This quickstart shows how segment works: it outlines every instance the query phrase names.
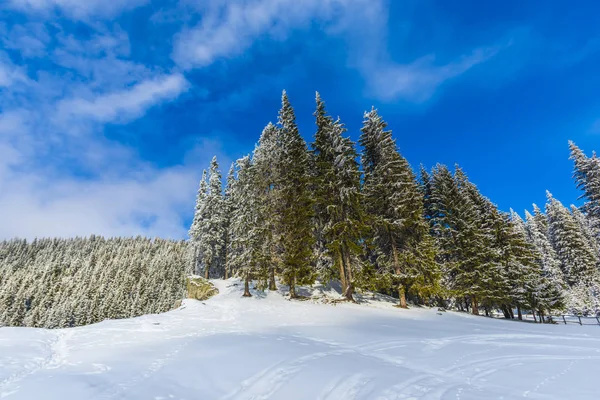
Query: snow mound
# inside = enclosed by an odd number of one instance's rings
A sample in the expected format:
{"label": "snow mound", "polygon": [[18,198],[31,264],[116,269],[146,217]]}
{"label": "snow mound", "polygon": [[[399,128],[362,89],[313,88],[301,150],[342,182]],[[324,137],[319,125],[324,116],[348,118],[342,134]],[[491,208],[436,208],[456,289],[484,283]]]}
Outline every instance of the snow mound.
{"label": "snow mound", "polygon": [[288,301],[285,286],[276,292],[253,292],[253,298],[242,298],[243,284],[236,279],[211,281],[220,293],[205,301],[185,300],[180,308],[164,314],[109,321],[83,327],[59,330],[24,328],[0,328],[0,398],[12,400],[31,399],[123,399],[134,400],[203,399],[255,400],[262,399],[344,399],[377,400],[400,399],[597,399],[596,376],[600,366],[600,329],[596,326],[539,325],[509,322],[449,312],[439,316],[436,309],[395,309],[390,299],[369,299],[363,304],[322,304],[324,298],[336,298],[336,288],[315,286],[311,293],[318,299],[307,301]]}

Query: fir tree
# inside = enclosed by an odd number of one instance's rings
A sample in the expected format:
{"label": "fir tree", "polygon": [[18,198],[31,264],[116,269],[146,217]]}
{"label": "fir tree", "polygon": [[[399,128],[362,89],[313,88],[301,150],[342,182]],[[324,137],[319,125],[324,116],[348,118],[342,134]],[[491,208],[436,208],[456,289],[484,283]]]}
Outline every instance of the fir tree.
{"label": "fir tree", "polygon": [[276,194],[278,223],[277,224],[281,254],[281,272],[285,282],[289,285],[291,298],[296,298],[296,284],[309,283],[313,280],[313,274],[310,267],[311,262],[313,239],[311,222],[312,218],[312,202],[309,189],[309,156],[305,142],[299,133],[296,123],[294,111],[284,90],[282,97],[282,105],[279,115],[279,138],[280,154],[285,156],[278,159],[278,175],[276,185]]}
{"label": "fir tree", "polygon": [[313,182],[316,214],[317,234],[325,249],[325,256],[329,259],[328,264],[333,266],[339,273],[343,296],[349,300],[353,300],[358,257],[362,251],[361,240],[365,231],[364,216],[360,183],[360,173],[354,143],[343,134],[347,131],[339,120],[335,121],[326,114],[324,103],[317,92],[316,99],[317,107],[315,113],[317,129],[312,147],[313,163]]}
{"label": "fir tree", "polygon": [[573,216],[562,204],[548,193],[548,202],[546,208],[548,218],[549,234],[551,238],[553,246],[561,262],[563,272],[570,286],[575,284],[580,280],[589,281],[596,273],[596,266],[598,262],[598,256],[590,245]]}
{"label": "fir tree", "polygon": [[229,274],[229,263],[228,258],[231,251],[231,241],[232,237],[231,230],[231,221],[234,210],[234,202],[232,196],[233,196],[234,186],[236,182],[235,173],[235,163],[232,163],[228,173],[226,186],[224,194],[223,205],[223,215],[224,229],[223,228],[224,239],[223,265],[224,271],[224,278],[228,280]]}
{"label": "fir tree", "polygon": [[431,241],[427,240],[428,228],[423,216],[423,199],[413,173],[406,159],[400,155],[390,131],[386,130],[387,126],[375,109],[365,113],[359,141],[363,149],[361,156],[361,160],[364,171],[364,188],[366,209],[373,223],[375,251],[374,260],[379,272],[393,285],[397,288],[401,307],[407,307],[406,298],[407,291],[426,276],[435,276],[433,272],[436,267],[432,257],[423,257],[432,254]]}
{"label": "fir tree", "polygon": [[233,200],[236,206],[231,219],[232,243],[232,253],[230,259],[230,264],[237,275],[244,280],[244,297],[250,297],[249,283],[255,276],[263,260],[261,236],[262,226],[257,217],[256,196],[255,198],[256,189],[250,157],[246,156],[237,161],[238,171],[238,177],[232,195]]}
{"label": "fir tree", "polygon": [[190,239],[194,245],[194,263],[193,268],[195,273],[199,273],[202,260],[200,255],[204,253],[204,250],[201,246],[205,244],[201,242],[204,232],[204,226],[206,223],[207,214],[206,209],[206,200],[208,195],[207,176],[206,170],[204,170],[202,176],[197,195],[195,210],[193,221],[189,231],[189,235]]}
{"label": "fir tree", "polygon": [[208,177],[209,187],[209,191],[206,197],[205,208],[206,216],[200,241],[202,250],[201,256],[203,260],[205,278],[209,279],[211,270],[219,273],[224,259],[226,226],[224,215],[223,197],[222,190],[222,179],[218,163],[216,157],[213,157],[210,166]]}
{"label": "fir tree", "polygon": [[261,277],[268,281],[268,290],[276,290],[275,274],[281,268],[281,250],[279,244],[279,237],[277,212],[279,208],[277,196],[280,178],[280,160],[282,156],[280,145],[280,130],[270,122],[264,129],[253,153],[252,160],[254,172],[253,176],[256,187],[257,210],[261,223],[264,228],[262,241],[263,245],[263,252],[265,256],[266,271],[267,277]]}
{"label": "fir tree", "polygon": [[571,140],[569,143],[571,154],[570,158],[574,161],[574,172],[573,176],[575,180],[578,189],[581,189],[583,192],[582,196],[586,201],[583,208],[589,220],[589,224],[596,237],[596,240],[600,239],[600,162],[595,153],[589,159]]}

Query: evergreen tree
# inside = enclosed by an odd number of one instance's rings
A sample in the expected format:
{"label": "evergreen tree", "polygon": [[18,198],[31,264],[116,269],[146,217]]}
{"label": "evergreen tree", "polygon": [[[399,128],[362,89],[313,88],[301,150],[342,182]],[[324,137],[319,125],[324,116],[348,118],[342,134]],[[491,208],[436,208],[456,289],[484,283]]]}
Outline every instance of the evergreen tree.
{"label": "evergreen tree", "polygon": [[207,174],[205,169],[202,175],[197,195],[195,210],[193,221],[189,231],[189,236],[194,246],[193,270],[197,275],[200,271],[202,259],[200,255],[204,253],[204,250],[201,246],[205,243],[201,240],[203,237],[207,217],[206,204],[206,200],[208,195]]}
{"label": "evergreen tree", "polygon": [[222,179],[216,156],[212,158],[208,175],[209,191],[206,197],[205,206],[206,217],[203,226],[202,234],[200,242],[202,251],[201,256],[203,260],[205,278],[209,279],[211,269],[220,275],[224,257],[225,245],[226,225],[224,215],[224,203],[222,191]]}
{"label": "evergreen tree", "polygon": [[573,216],[562,204],[548,193],[548,202],[546,208],[548,218],[549,234],[554,248],[562,265],[562,269],[567,281],[571,286],[575,284],[580,280],[589,281],[596,273],[596,266],[598,262],[598,256],[590,245]]}
{"label": "evergreen tree", "polygon": [[433,170],[431,178],[431,192],[430,223],[440,251],[438,260],[443,265],[445,286],[449,290],[449,294],[459,301],[470,299],[473,314],[478,314],[478,304],[482,296],[490,297],[490,294],[485,292],[486,287],[484,283],[487,278],[486,271],[494,257],[490,254],[491,236],[487,234],[482,226],[481,208],[486,204],[479,204],[479,209],[475,201],[478,196],[473,196],[475,189],[469,183],[462,171],[458,170],[455,178],[445,165],[437,165]]}
{"label": "evergreen tree", "polygon": [[235,163],[232,163],[228,173],[226,186],[224,194],[223,209],[223,217],[224,227],[223,231],[224,237],[224,251],[223,253],[224,257],[223,262],[224,274],[224,278],[228,280],[229,274],[229,264],[228,257],[232,250],[231,247],[231,238],[232,240],[231,225],[232,215],[234,211],[234,202],[232,196],[233,196],[234,186],[236,182],[235,173]]}
{"label": "evergreen tree", "polygon": [[280,145],[280,130],[270,122],[264,129],[253,153],[252,160],[254,172],[253,176],[256,187],[257,210],[261,224],[264,228],[262,240],[266,271],[267,276],[263,278],[268,280],[268,290],[276,290],[275,274],[281,267],[281,252],[279,236],[277,214],[279,207],[277,198],[280,178],[280,160],[282,156]]}
{"label": "evergreen tree", "polygon": [[[538,263],[541,267],[545,276],[551,281],[558,290],[564,291],[567,287],[563,273],[561,269],[561,263],[547,235],[547,224],[544,216],[540,211],[538,207],[534,205],[534,209],[539,213],[537,218],[528,212],[525,212],[526,218],[526,230],[530,241],[536,250],[538,255]],[[539,217],[544,217],[543,219]]]}
{"label": "evergreen tree", "polygon": [[583,208],[589,220],[589,224],[596,237],[596,240],[600,239],[600,162],[595,153],[589,159],[571,140],[569,143],[571,154],[570,158],[574,161],[574,178],[578,189],[581,189],[583,192],[582,196],[586,201]]}
{"label": "evergreen tree", "polygon": [[423,281],[425,277],[434,277],[436,266],[433,257],[432,241],[427,239],[428,227],[423,215],[423,199],[413,173],[406,159],[400,155],[390,131],[386,130],[387,125],[374,109],[365,113],[359,141],[362,147],[361,160],[364,172],[364,183],[365,205],[373,224],[375,249],[374,262],[378,270],[390,284],[397,288],[401,307],[407,307],[406,295],[413,285]]}
{"label": "evergreen tree", "polygon": [[256,189],[250,157],[246,156],[237,161],[238,171],[238,178],[233,191],[232,196],[236,206],[233,212],[231,225],[232,237],[232,251],[230,263],[237,275],[244,280],[244,297],[250,297],[249,283],[255,276],[260,266],[263,262],[261,235],[263,227],[258,217],[256,199]]}
{"label": "evergreen tree", "polygon": [[279,244],[281,248],[281,272],[285,282],[289,285],[291,298],[296,298],[296,284],[309,283],[314,279],[311,266],[313,239],[311,223],[312,219],[312,203],[309,187],[309,156],[306,144],[299,132],[296,123],[294,111],[284,90],[282,97],[282,105],[279,115],[279,138],[280,154],[285,156],[278,159],[276,190],[277,211],[278,221],[277,225]]}
{"label": "evergreen tree", "polygon": [[361,240],[365,231],[364,216],[360,183],[360,172],[354,143],[343,134],[347,131],[339,120],[335,121],[326,114],[324,103],[317,92],[316,97],[317,107],[315,113],[317,129],[312,147],[313,163],[313,182],[315,205],[315,219],[317,226],[317,235],[325,249],[324,256],[330,260],[326,262],[339,272],[343,296],[349,300],[353,300],[358,257],[362,251]]}

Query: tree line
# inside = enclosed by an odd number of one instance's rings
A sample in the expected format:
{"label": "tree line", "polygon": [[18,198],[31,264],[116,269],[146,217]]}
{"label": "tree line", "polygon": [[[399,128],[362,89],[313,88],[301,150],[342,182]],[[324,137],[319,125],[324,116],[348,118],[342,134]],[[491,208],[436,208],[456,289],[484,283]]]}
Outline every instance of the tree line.
{"label": "tree line", "polygon": [[450,168],[439,164],[428,170],[422,167],[418,177],[400,152],[391,131],[376,109],[365,112],[358,145],[351,140],[343,123],[327,113],[324,102],[317,93],[314,116],[316,127],[312,142],[308,145],[299,131],[293,108],[284,90],[276,124],[270,123],[265,127],[252,154],[237,160],[230,168],[224,189],[216,156],[200,181],[193,221],[189,233],[193,251],[193,269],[207,278],[237,276],[245,281],[244,296],[250,296],[249,286],[253,281],[259,290],[275,288],[276,276],[288,287],[290,298],[297,298],[296,286],[321,281],[340,280],[343,297],[352,302],[356,290],[369,289],[398,296],[400,307],[407,307],[408,302],[458,308],[477,314],[501,310],[507,318],[521,317],[522,310],[530,310],[542,315],[556,311],[591,313],[600,312],[600,254],[599,250],[600,212],[600,163],[595,155],[587,158],[574,144],[570,144],[575,166],[575,179],[586,201],[582,208],[566,208],[549,194],[545,212],[534,205],[533,214],[526,212],[524,221],[515,211],[503,212],[477,189],[460,167]]}
{"label": "tree line", "polygon": [[94,323],[109,319],[127,318],[152,313],[164,312],[173,309],[185,295],[185,278],[190,274],[191,256],[187,242],[144,238],[104,238],[97,235],[86,238],[60,239],[36,239],[30,242],[19,239],[0,242],[0,326],[20,326],[54,328],[70,327]]}

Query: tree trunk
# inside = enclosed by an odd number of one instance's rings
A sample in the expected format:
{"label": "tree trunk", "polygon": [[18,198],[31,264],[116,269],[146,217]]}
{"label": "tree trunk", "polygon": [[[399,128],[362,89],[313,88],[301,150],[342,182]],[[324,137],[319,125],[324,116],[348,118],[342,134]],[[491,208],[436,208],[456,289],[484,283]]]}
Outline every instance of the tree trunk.
{"label": "tree trunk", "polygon": [[295,275],[293,275],[290,279],[289,286],[289,290],[290,298],[293,299],[297,298],[296,290],[295,285]]}
{"label": "tree trunk", "polygon": [[511,319],[512,319],[516,318],[514,316],[514,312],[511,306],[508,307],[508,308],[510,315]]}
{"label": "tree trunk", "polygon": [[406,293],[404,285],[400,284],[398,285],[399,303],[399,307],[407,309],[408,308],[406,298]]}
{"label": "tree trunk", "polygon": [[505,318],[508,319],[510,319],[511,318],[510,313],[507,306],[506,305],[502,305],[501,308]]}
{"label": "tree trunk", "polygon": [[469,302],[467,297],[465,297],[464,300],[465,308],[467,313],[470,312]]}
{"label": "tree trunk", "polygon": [[226,266],[224,269],[224,279],[227,280],[229,276],[228,275],[228,269]]}
{"label": "tree trunk", "polygon": [[535,323],[537,323],[537,319],[536,316],[535,311],[536,310],[532,309],[532,313],[533,317]]}
{"label": "tree trunk", "polygon": [[484,307],[485,312],[485,316],[488,317],[490,316],[489,309],[489,307],[487,306]]}
{"label": "tree trunk", "polygon": [[337,261],[339,265],[340,280],[341,286],[341,292],[343,296],[346,296],[347,286],[347,282],[344,263],[343,259],[342,252],[341,250],[338,250]]}
{"label": "tree trunk", "polygon": [[350,260],[350,256],[348,251],[344,251],[344,255],[343,259],[346,278],[346,288],[345,295],[346,299],[350,301],[355,302],[353,296],[354,292],[353,277],[353,273]]}
{"label": "tree trunk", "polygon": [[477,300],[475,296],[472,296],[471,300],[472,306],[472,314],[475,315],[479,315],[478,306]]}
{"label": "tree trunk", "polygon": [[538,314],[540,318],[540,321],[543,325],[544,321],[544,314],[542,310],[540,310],[539,309]]}
{"label": "tree trunk", "polygon": [[252,296],[249,290],[249,276],[250,275],[246,274],[244,282],[244,292],[243,297],[250,297]]}
{"label": "tree trunk", "polygon": [[520,307],[521,306],[517,305],[518,319],[518,320],[522,321],[523,320],[522,316],[522,312]]}
{"label": "tree trunk", "polygon": [[210,271],[209,265],[207,262],[205,265],[205,279],[209,280],[209,269]]}
{"label": "tree trunk", "polygon": [[277,289],[276,283],[275,280],[275,268],[274,266],[270,268],[269,285],[269,290],[272,291],[276,291]]}
{"label": "tree trunk", "polygon": [[[399,286],[398,284],[399,303],[399,307],[403,308],[407,308],[405,288],[401,283]],[[396,275],[400,275],[402,271],[401,270],[399,263],[398,257],[397,250],[395,245],[392,245],[392,250],[394,266],[394,270]],[[391,236],[390,239],[392,239]]]}

